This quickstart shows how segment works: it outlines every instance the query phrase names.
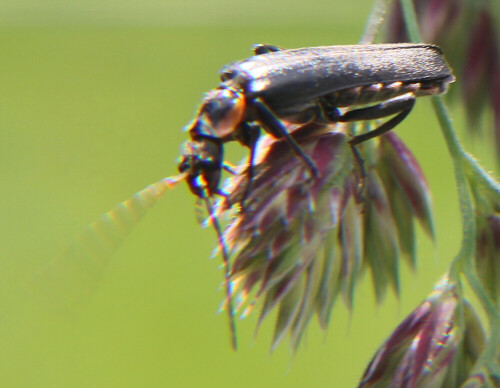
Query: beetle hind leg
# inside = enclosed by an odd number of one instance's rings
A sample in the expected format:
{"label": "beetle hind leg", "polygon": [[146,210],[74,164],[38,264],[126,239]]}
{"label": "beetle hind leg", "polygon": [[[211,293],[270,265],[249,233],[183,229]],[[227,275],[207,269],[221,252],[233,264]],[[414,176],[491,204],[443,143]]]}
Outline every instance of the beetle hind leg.
{"label": "beetle hind leg", "polygon": [[363,134],[354,137],[350,141],[350,145],[355,145],[383,134],[394,128],[405,119],[412,109],[415,103],[415,95],[412,93],[408,93],[403,95],[396,97],[379,104],[372,106],[349,111],[342,115],[338,119],[339,122],[350,122],[364,120],[372,120],[382,118],[396,114],[395,116],[375,129]]}

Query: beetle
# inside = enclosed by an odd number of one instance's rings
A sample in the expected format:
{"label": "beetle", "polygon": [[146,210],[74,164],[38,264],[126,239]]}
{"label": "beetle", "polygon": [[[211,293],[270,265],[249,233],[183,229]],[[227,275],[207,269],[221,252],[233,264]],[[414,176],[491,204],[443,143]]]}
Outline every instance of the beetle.
{"label": "beetle", "polygon": [[424,44],[385,44],[313,47],[290,50],[263,44],[254,46],[254,56],[225,66],[220,71],[221,84],[206,94],[195,117],[187,127],[190,138],[184,145],[178,167],[180,175],[163,179],[150,185],[102,216],[82,233],[64,256],[90,255],[97,264],[113,250],[147,210],[170,188],[186,180],[191,191],[205,203],[209,221],[216,231],[223,260],[226,305],[229,317],[232,345],[236,350],[236,332],[232,299],[232,289],[229,256],[221,227],[214,213],[211,197],[220,193],[219,185],[223,169],[231,170],[223,159],[223,145],[231,141],[238,141],[250,149],[247,193],[250,188],[256,146],[262,129],[277,138],[284,138],[292,150],[307,166],[312,176],[318,175],[316,166],[294,141],[289,124],[330,123],[377,119],[396,115],[375,129],[350,139],[352,147],[396,127],[409,113],[417,97],[443,93],[454,78],[438,46]]}
{"label": "beetle", "polygon": [[[276,46],[262,44],[254,46],[254,56],[225,66],[220,71],[221,84],[206,94],[195,117],[186,128],[191,139],[184,144],[178,168],[181,173],[185,173],[190,190],[200,198],[221,194],[219,187],[222,171],[226,166],[223,160],[223,144],[230,141],[237,141],[250,149],[248,174],[250,186],[256,145],[262,128],[273,137],[285,139],[294,153],[306,164],[312,176],[318,176],[317,168],[313,162],[294,141],[286,124],[305,124],[310,122],[331,123],[378,119],[394,115],[391,119],[369,132],[353,137],[349,142],[353,146],[395,128],[410,112],[417,97],[445,93],[448,84],[456,80],[439,47],[429,44],[399,43],[337,46],[326,46],[292,49],[283,49]],[[339,108],[346,108],[343,114]],[[375,102],[379,104],[365,106]]]}

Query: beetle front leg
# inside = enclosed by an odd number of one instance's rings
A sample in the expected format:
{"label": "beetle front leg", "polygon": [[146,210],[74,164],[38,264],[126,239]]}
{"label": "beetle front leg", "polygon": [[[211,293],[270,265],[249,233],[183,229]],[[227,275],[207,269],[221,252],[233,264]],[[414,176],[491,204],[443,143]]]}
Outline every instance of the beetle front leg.
{"label": "beetle front leg", "polygon": [[364,120],[371,120],[383,118],[397,113],[397,115],[381,125],[377,128],[368,132],[354,137],[350,142],[352,146],[381,135],[395,127],[407,117],[415,103],[415,95],[412,93],[408,93],[394,98],[374,106],[349,111],[342,115],[338,119],[339,122],[350,122]]}
{"label": "beetle front leg", "polygon": [[303,161],[314,177],[318,177],[319,173],[315,164],[309,156],[303,151],[290,134],[287,129],[262,100],[257,99],[252,102],[252,104],[255,108],[255,110],[258,120],[266,131],[276,138],[284,138],[295,154]]}

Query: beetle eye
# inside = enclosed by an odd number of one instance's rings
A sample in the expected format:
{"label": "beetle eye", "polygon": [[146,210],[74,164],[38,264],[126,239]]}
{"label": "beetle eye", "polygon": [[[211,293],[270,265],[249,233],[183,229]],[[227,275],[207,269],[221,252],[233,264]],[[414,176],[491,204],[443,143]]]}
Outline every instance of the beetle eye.
{"label": "beetle eye", "polygon": [[190,158],[183,156],[181,159],[181,160],[178,165],[178,171],[181,173],[183,173],[189,170],[190,170],[191,166]]}

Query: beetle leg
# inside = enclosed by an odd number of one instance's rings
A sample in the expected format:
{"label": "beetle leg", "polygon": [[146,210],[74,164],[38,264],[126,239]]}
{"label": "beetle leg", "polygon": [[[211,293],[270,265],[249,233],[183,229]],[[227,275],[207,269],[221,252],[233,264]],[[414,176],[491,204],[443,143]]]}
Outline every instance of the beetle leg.
{"label": "beetle leg", "polygon": [[334,122],[334,123],[339,121],[339,119],[342,115],[340,111],[336,106],[334,102],[330,101],[327,97],[324,97],[319,99],[318,107],[320,108],[317,113],[317,120],[324,121],[328,123]]}
{"label": "beetle leg", "polygon": [[222,164],[222,169],[226,171],[230,174],[232,175],[236,175],[237,173],[237,167],[230,163],[226,161],[225,160]]}
{"label": "beetle leg", "polygon": [[342,115],[338,119],[339,122],[349,122],[353,121],[378,119],[392,115],[397,113],[397,115],[381,125],[377,128],[366,133],[356,136],[349,142],[352,146],[386,133],[387,132],[395,127],[407,117],[415,103],[415,95],[412,93],[408,93],[394,98],[374,106],[349,111]]}
{"label": "beetle leg", "polygon": [[254,173],[254,161],[256,153],[256,148],[258,140],[260,136],[260,126],[255,124],[249,124],[245,122],[240,126],[242,135],[242,143],[246,146],[250,148],[250,153],[248,163],[247,177],[247,181],[246,185],[241,202],[241,208],[244,209],[244,203],[248,196],[251,190],[253,181]]}
{"label": "beetle leg", "polygon": [[255,55],[267,54],[268,53],[275,52],[283,50],[284,49],[273,45],[261,44],[256,44],[252,47]]}
{"label": "beetle leg", "polygon": [[311,175],[315,177],[319,176],[318,170],[315,164],[308,155],[303,152],[303,151],[290,134],[287,129],[263,101],[259,99],[255,99],[253,102],[258,119],[264,129],[273,136],[277,138],[284,138],[293,151],[305,164],[310,171]]}

